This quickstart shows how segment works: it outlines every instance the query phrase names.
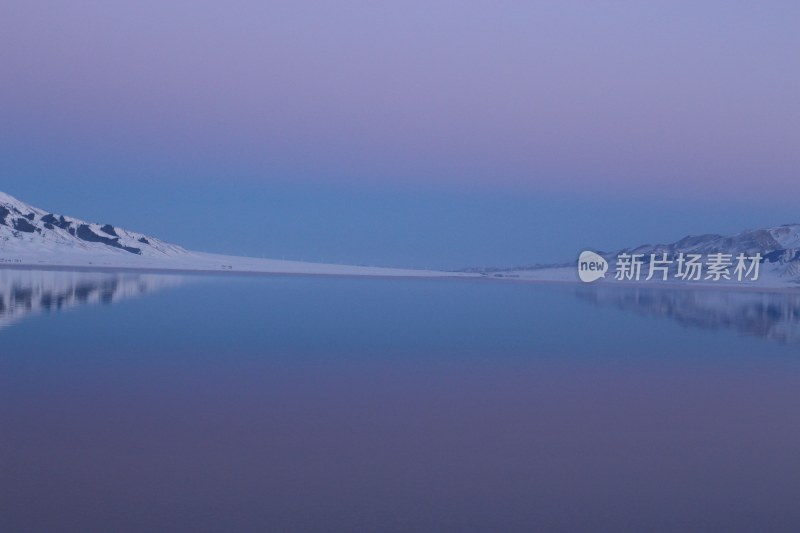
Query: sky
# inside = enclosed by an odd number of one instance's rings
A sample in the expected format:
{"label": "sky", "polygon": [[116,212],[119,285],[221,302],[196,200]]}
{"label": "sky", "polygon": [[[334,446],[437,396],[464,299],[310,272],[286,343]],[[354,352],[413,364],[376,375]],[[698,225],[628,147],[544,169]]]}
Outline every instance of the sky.
{"label": "sky", "polygon": [[800,3],[785,1],[425,1],[383,2],[361,1],[62,1],[8,0],[0,4],[0,190],[43,208],[152,234],[200,250],[291,259],[421,267],[510,266],[574,259],[582,248],[609,250],[640,243],[672,241],[691,233],[727,232],[800,221],[794,200],[800,193]]}

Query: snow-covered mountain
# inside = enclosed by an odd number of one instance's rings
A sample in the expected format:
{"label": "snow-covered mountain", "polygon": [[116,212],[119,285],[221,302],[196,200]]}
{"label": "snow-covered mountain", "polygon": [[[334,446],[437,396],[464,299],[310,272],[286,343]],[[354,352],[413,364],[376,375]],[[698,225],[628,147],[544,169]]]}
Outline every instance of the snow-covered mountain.
{"label": "snow-covered mountain", "polygon": [[181,255],[187,253],[183,248],[165,242],[153,237],[130,231],[108,224],[97,224],[43,210],[29,205],[0,191],[0,253],[22,252],[29,253],[39,251],[51,253],[61,251],[66,252],[83,251],[115,255],[134,255],[154,257],[161,257]]}
{"label": "snow-covered mountain", "polygon": [[[796,266],[800,261],[800,224],[789,224],[781,226],[763,229],[747,230],[731,236],[725,236],[713,234],[686,237],[670,244],[644,245],[631,249],[622,250],[618,253],[643,254],[647,255],[667,253],[668,257],[673,257],[681,253],[692,253],[706,255],[714,253],[729,253],[733,254],[744,253],[749,255],[760,253],[765,259],[766,263],[776,263]],[[791,274],[800,273],[794,269]],[[614,258],[619,254],[611,254]]]}
{"label": "snow-covered mountain", "polygon": [[34,207],[0,191],[0,265],[43,268],[138,269],[174,271],[212,272],[216,271],[275,274],[396,277],[470,277],[470,274],[439,271],[316,263],[230,256],[192,251],[156,238],[120,228],[109,224],[95,224]]}
{"label": "snow-covered mountain", "polygon": [[[780,226],[761,229],[751,229],[729,236],[714,234],[690,235],[671,243],[663,244],[646,244],[613,252],[596,252],[606,259],[609,265],[607,276],[600,282],[613,282],[617,264],[617,258],[622,254],[640,254],[646,270],[653,253],[659,260],[665,256],[671,263],[669,281],[677,281],[674,275],[677,270],[677,259],[680,254],[697,254],[706,258],[716,253],[729,254],[735,258],[741,253],[747,256],[753,256],[758,253],[762,258],[759,268],[760,274],[758,285],[768,287],[798,286],[800,282],[800,224],[789,224]],[[486,276],[539,281],[560,281],[569,282],[578,281],[577,261],[563,264],[539,265],[525,268],[505,269],[470,269],[471,272],[480,272]],[[702,284],[706,280],[702,280],[697,284]]]}

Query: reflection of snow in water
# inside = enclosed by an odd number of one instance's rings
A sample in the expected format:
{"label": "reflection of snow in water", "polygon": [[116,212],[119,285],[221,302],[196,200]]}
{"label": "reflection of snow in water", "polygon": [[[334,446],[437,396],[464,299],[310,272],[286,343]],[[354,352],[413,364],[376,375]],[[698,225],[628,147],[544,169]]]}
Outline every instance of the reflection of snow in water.
{"label": "reflection of snow in water", "polygon": [[598,286],[594,287],[582,287],[576,292],[579,298],[597,305],[612,306],[647,316],[670,318],[686,326],[708,329],[731,329],[740,333],[783,343],[800,344],[800,292],[769,292],[693,290],[669,288],[629,288]]}
{"label": "reflection of snow in water", "polygon": [[7,327],[32,314],[51,311],[60,311],[87,304],[110,304],[125,299],[137,297],[155,291],[181,285],[186,280],[182,276],[138,273],[35,271],[8,269],[0,269],[0,329]]}

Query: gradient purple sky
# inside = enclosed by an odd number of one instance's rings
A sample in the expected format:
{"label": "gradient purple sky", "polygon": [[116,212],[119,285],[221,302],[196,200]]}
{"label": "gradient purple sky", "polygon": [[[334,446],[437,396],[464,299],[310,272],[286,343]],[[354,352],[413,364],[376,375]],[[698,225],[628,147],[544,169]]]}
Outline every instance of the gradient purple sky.
{"label": "gradient purple sky", "polygon": [[[230,186],[268,196],[274,187],[305,187],[315,191],[296,211],[314,211],[326,198],[323,188],[355,193],[435,195],[447,204],[447,190],[479,198],[488,192],[513,198],[530,198],[533,211],[544,196],[567,199],[559,212],[580,210],[579,202],[626,198],[666,215],[679,203],[723,213],[722,201],[743,210],[752,199],[765,216],[719,224],[699,218],[662,236],[680,238],[685,231],[733,231],[749,224],[795,222],[767,217],[800,193],[800,4],[793,2],[660,2],[406,1],[402,2],[240,1],[39,2],[10,0],[0,4],[0,153],[4,160],[0,188],[32,202],[91,218],[126,210],[120,205],[95,209],[75,201],[110,185],[141,194],[137,202],[183,187],[188,202],[197,202],[196,187],[217,187],[219,201],[232,207],[240,200],[224,193]],[[625,220],[614,218],[602,231],[618,233]],[[141,227],[150,219],[125,218],[113,222]],[[582,233],[564,234],[573,250]],[[313,240],[310,233],[297,230],[293,238]],[[54,195],[67,182],[71,193]],[[165,236],[191,241],[188,233],[172,235]]]}

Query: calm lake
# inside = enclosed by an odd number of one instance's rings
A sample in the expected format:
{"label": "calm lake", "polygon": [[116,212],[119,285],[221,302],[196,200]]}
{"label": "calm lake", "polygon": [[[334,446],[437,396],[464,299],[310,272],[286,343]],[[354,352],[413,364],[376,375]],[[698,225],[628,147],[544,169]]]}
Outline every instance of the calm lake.
{"label": "calm lake", "polygon": [[800,526],[800,294],[604,288],[480,281],[355,279],[298,277],[186,277],[139,274],[32,272],[2,269],[0,283],[0,532],[254,531],[281,532],[797,532]]}

